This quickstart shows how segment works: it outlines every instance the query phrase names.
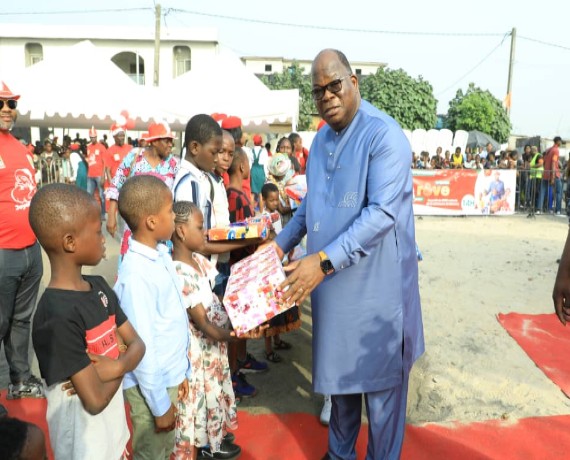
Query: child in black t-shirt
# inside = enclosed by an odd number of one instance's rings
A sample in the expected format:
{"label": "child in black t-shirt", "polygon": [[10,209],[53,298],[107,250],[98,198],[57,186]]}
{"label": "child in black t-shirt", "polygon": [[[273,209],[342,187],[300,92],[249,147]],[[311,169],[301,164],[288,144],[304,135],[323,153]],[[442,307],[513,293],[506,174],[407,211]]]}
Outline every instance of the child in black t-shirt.
{"label": "child in black t-shirt", "polygon": [[121,309],[114,292],[102,277],[82,275],[82,265],[96,266],[105,254],[105,240],[101,230],[100,209],[95,199],[86,192],[70,184],[50,184],[42,188],[31,201],[29,218],[31,226],[49,258],[51,267],[51,279],[39,302],[32,329],[33,346],[38,359],[42,377],[45,381],[48,406],[47,413],[51,444],[56,458],[122,458],[129,436],[121,387],[123,375],[137,366],[144,354],[145,346]]}

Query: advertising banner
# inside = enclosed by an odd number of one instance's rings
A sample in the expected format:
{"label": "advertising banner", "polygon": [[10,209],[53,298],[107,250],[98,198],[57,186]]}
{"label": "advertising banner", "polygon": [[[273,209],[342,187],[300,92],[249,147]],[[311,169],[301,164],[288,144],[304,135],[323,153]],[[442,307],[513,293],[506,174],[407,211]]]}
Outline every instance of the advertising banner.
{"label": "advertising banner", "polygon": [[466,215],[514,215],[516,188],[516,170],[494,170],[445,169],[431,170],[413,169],[414,215],[447,215],[451,216]]}

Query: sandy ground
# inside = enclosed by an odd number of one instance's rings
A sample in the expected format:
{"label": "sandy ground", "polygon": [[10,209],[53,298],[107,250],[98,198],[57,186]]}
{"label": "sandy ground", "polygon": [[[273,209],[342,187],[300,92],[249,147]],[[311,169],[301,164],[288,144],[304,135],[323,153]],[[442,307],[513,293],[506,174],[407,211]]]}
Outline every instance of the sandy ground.
{"label": "sandy ground", "polygon": [[[570,401],[534,364],[499,324],[495,315],[508,312],[537,313],[552,313],[551,292],[557,268],[556,260],[560,255],[568,229],[567,219],[544,215],[530,220],[524,214],[510,217],[479,217],[459,218],[425,217],[416,219],[417,240],[425,259],[420,264],[420,284],[426,340],[426,353],[415,365],[410,382],[408,423],[470,421],[502,418],[515,419],[523,417],[570,413]],[[248,380],[259,388],[259,394],[254,398],[242,402],[241,408],[257,413],[270,412],[305,412],[319,414],[322,397],[311,392],[311,332],[310,305],[307,301],[303,307],[304,324],[301,329],[288,334],[285,338],[295,345],[292,350],[279,352],[283,358],[283,363],[270,364],[270,371],[264,374],[250,376]],[[84,272],[102,274],[110,283],[114,281],[118,244],[108,237],[107,248],[108,259]],[[8,385],[8,374],[2,352],[0,367],[0,388]],[[251,341],[248,347],[259,358],[263,358],[263,342]],[[43,286],[49,278],[49,265],[46,265]],[[37,364],[34,359],[34,369],[37,374]]]}

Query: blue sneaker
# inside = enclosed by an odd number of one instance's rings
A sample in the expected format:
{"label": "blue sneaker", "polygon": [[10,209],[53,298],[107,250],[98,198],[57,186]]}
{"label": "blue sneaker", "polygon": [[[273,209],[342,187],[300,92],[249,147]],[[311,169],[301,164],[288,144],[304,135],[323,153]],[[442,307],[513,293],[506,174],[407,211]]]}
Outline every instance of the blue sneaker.
{"label": "blue sneaker", "polygon": [[232,384],[234,392],[236,398],[247,398],[255,396],[257,392],[256,388],[247,382],[244,375],[238,371],[232,375]]}
{"label": "blue sneaker", "polygon": [[262,362],[255,359],[251,354],[247,353],[246,357],[247,358],[243,361],[238,360],[238,365],[240,370],[243,374],[254,373],[259,373],[264,372],[268,370],[268,365],[266,362]]}

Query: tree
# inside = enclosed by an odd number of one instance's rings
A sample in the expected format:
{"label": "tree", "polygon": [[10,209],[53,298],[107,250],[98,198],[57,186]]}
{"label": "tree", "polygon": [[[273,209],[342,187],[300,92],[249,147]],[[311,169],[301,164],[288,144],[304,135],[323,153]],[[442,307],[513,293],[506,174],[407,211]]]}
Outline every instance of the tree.
{"label": "tree", "polygon": [[279,90],[286,89],[299,89],[299,116],[298,129],[302,131],[309,129],[312,119],[312,115],[317,112],[313,102],[311,91],[311,79],[309,75],[303,73],[304,69],[295,60],[289,68],[283,69],[282,73],[276,73],[269,75],[262,75],[260,78],[263,83],[271,89],[275,89]]}
{"label": "tree", "polygon": [[470,83],[466,93],[459,89],[454,99],[450,101],[446,124],[447,128],[453,131],[460,130],[470,131],[471,130],[477,130],[486,133],[496,140],[501,143],[507,142],[512,127],[507,113],[500,100],[495,97],[487,90],[483,90]]}
{"label": "tree", "polygon": [[437,119],[436,111],[437,101],[434,96],[431,84],[420,76],[415,80],[402,69],[394,70],[382,68],[378,68],[375,74],[363,77],[360,84],[360,90],[362,97],[378,108],[384,111],[398,121],[403,128],[412,130],[419,128],[430,129],[435,127]]}

